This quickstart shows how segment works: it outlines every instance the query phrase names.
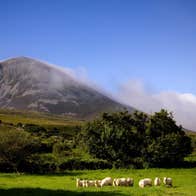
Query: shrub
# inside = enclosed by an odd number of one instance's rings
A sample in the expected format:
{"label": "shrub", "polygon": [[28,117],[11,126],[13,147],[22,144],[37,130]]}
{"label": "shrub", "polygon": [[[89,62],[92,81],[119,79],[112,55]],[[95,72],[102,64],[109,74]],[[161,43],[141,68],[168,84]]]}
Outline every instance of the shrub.
{"label": "shrub", "polygon": [[22,163],[20,165],[20,171],[30,173],[40,174],[55,173],[57,170],[58,166],[58,162],[52,154],[46,154],[42,155],[36,154],[31,156]]}
{"label": "shrub", "polygon": [[72,158],[73,159],[69,159],[63,162],[59,165],[59,169],[62,171],[67,170],[82,170],[87,169],[91,170],[102,169],[111,169],[112,167],[111,163],[108,162],[104,160],[99,160],[95,159],[89,160],[76,159]]}

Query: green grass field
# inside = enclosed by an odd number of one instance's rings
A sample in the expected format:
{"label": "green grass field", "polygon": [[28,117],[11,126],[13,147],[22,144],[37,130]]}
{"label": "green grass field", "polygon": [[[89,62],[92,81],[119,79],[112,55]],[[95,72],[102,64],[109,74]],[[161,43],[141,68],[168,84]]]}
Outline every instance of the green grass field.
{"label": "green grass field", "polygon": [[[182,195],[187,195],[192,196],[196,195],[196,168],[192,169],[163,169],[129,170],[114,170],[76,171],[68,172],[60,175],[30,175],[4,174],[0,174],[0,195],[2,196],[6,195],[21,196],[52,196],[66,195],[75,196],[87,196],[91,195],[116,196],[145,195],[160,196],[171,195],[175,196]],[[76,188],[75,181],[76,183],[76,178],[85,179],[101,179],[107,176],[111,176],[112,178],[119,177],[130,177],[134,178],[134,187],[108,187],[98,188],[94,187],[86,188]],[[159,187],[147,187],[143,189],[139,188],[138,183],[139,179],[149,177],[154,179],[157,176],[162,178],[165,176],[172,177],[173,181],[173,187],[169,188],[162,185]]]}

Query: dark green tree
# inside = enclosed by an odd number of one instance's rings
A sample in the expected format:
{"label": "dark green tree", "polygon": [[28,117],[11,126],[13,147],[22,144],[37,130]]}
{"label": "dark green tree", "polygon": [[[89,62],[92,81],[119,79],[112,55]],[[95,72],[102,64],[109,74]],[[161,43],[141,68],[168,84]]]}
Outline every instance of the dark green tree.
{"label": "dark green tree", "polygon": [[169,113],[167,110],[161,109],[160,112],[156,112],[154,115],[150,116],[149,122],[146,130],[147,135],[149,135],[153,138],[155,138],[164,135],[172,133],[179,133],[184,134],[184,131],[182,131],[182,127],[177,125],[175,121],[171,112]]}
{"label": "dark green tree", "polygon": [[150,166],[165,167],[174,167],[183,161],[184,157],[191,153],[192,149],[191,144],[191,139],[187,136],[185,134],[181,126],[178,126],[175,121],[172,114],[167,111],[163,109],[159,112],[156,112],[155,114],[151,116],[147,126],[146,134],[149,138],[147,142],[148,143],[145,154],[144,154],[146,162],[148,162]]}
{"label": "dark green tree", "polygon": [[100,119],[94,121],[89,123],[84,127],[83,136],[83,140],[86,145],[89,152],[92,156],[110,161],[114,163],[114,165],[123,167],[129,165],[134,162],[137,157],[141,157],[141,151],[143,148],[143,140],[144,136],[141,134],[145,132],[145,126],[147,119],[147,115],[143,114],[144,113],[137,112],[132,115],[126,111],[124,112],[114,113],[112,114],[104,113]]}
{"label": "dark green tree", "polygon": [[183,161],[184,157],[191,153],[191,141],[189,137],[185,135],[185,133],[182,129],[182,127],[177,125],[171,113],[170,113],[165,110],[160,111],[151,116],[145,114],[137,111],[130,115],[127,111],[110,114],[105,112],[99,119],[86,124],[80,137],[87,148],[88,152],[93,156],[97,158],[104,159],[112,163],[116,166],[126,167],[127,166],[133,164],[137,167],[146,166],[155,167],[159,166],[164,167],[173,167]]}
{"label": "dark green tree", "polygon": [[150,167],[175,167],[179,165],[183,161],[184,157],[188,155],[191,151],[191,144],[190,146],[191,141],[189,137],[185,136],[186,135],[182,136],[181,134],[176,133],[172,133],[157,138],[156,140],[152,140],[152,142],[148,147],[148,154],[147,152],[148,158],[148,162]]}
{"label": "dark green tree", "polygon": [[36,140],[33,139],[30,134],[25,132],[21,130],[16,130],[12,129],[4,132],[1,131],[0,134],[0,152],[1,162],[2,162],[10,166],[11,166],[14,171],[18,172],[19,165],[29,156],[34,152],[37,150],[38,149],[36,149],[39,145]]}

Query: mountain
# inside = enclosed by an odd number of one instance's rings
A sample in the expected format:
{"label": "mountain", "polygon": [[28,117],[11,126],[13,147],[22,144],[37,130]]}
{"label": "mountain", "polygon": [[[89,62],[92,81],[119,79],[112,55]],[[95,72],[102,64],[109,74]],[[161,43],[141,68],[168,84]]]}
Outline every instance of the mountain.
{"label": "mountain", "polygon": [[[86,117],[97,114],[104,111],[117,111],[128,107],[121,104],[89,86],[80,82],[65,71],[63,71],[59,68],[37,60],[25,57],[16,57],[18,58],[13,58],[0,62],[0,108],[4,108],[22,110],[45,112],[57,114],[63,114],[84,117]],[[128,110],[132,110],[134,109],[129,107]]]}

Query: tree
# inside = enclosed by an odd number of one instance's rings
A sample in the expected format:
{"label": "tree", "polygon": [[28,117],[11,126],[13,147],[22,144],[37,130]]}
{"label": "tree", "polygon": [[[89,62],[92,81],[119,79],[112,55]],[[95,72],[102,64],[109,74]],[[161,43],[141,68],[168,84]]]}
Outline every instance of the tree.
{"label": "tree", "polygon": [[183,161],[184,157],[191,153],[192,148],[191,147],[191,142],[190,138],[184,135],[184,136],[181,135],[177,133],[172,133],[157,138],[157,139],[152,141],[149,145],[147,151],[148,149],[148,154],[147,152],[148,158],[149,166],[154,167],[175,167]]}
{"label": "tree", "polygon": [[172,166],[180,162],[192,151],[190,138],[186,136],[181,126],[176,125],[176,123],[171,113],[170,113],[165,110],[161,110],[160,112],[156,112],[154,115],[150,116],[142,112],[137,111],[130,115],[127,111],[114,113],[113,114],[105,113],[100,118],[86,124],[80,137],[86,146],[88,151],[93,157],[107,160],[117,166],[124,167],[133,164],[137,167],[141,167],[142,165],[154,167],[161,166],[165,167]]}
{"label": "tree", "polygon": [[171,112],[169,113],[167,110],[161,109],[160,112],[155,112],[154,115],[150,116],[149,122],[147,128],[147,135],[149,135],[153,138],[159,137],[159,136],[168,134],[173,133],[179,133],[184,134],[184,131],[182,131],[182,127],[177,125],[175,121]]}
{"label": "tree", "polygon": [[0,152],[1,162],[3,162],[10,166],[18,173],[18,168],[21,162],[23,161],[30,155],[34,152],[36,151],[36,146],[38,146],[37,142],[34,140],[32,138],[29,133],[27,133],[21,130],[9,129],[11,130],[1,131],[0,134]]}
{"label": "tree", "polygon": [[87,146],[89,153],[93,156],[97,158],[104,159],[113,163],[118,167],[123,167],[129,165],[134,162],[135,158],[140,157],[141,155],[141,150],[143,147],[143,137],[140,136],[144,131],[146,121],[147,117],[146,115],[139,112],[137,112],[132,115],[126,111],[124,112],[114,113],[112,114],[104,113],[101,118],[89,123],[84,127],[83,136],[83,141]]}
{"label": "tree", "polygon": [[148,141],[148,146],[145,153],[145,159],[151,166],[166,167],[175,167],[175,166],[183,161],[185,156],[186,156],[192,152],[191,141],[191,139],[187,136],[185,134],[181,126],[178,126],[175,121],[172,114],[167,111],[163,109],[159,112],[156,112],[155,114],[151,116],[149,121],[147,127],[146,133],[150,139]]}

